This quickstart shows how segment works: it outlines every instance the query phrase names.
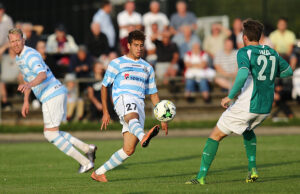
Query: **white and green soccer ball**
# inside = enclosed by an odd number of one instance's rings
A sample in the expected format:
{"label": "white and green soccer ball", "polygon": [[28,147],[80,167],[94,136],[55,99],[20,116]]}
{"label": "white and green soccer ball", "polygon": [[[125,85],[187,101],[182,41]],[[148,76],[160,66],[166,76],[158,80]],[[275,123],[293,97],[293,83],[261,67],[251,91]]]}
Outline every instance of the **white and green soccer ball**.
{"label": "white and green soccer ball", "polygon": [[161,100],[154,108],[154,115],[157,120],[164,122],[168,122],[174,119],[174,118],[176,114],[176,107],[171,101],[167,100]]}

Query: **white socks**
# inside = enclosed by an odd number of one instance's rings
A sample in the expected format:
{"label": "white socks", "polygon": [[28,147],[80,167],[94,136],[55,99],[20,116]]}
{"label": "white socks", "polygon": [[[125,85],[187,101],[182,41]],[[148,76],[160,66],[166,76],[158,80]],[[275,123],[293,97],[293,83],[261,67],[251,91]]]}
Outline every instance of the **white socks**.
{"label": "white socks", "polygon": [[143,141],[142,140],[145,134],[143,129],[138,119],[131,119],[128,124],[129,124],[129,132],[136,136],[139,140],[139,141]]}
{"label": "white socks", "polygon": [[129,156],[124,152],[123,148],[121,148],[121,149],[114,153],[109,160],[105,162],[102,166],[95,171],[98,175],[104,174],[108,171],[122,164]]}
{"label": "white socks", "polygon": [[63,131],[59,131],[60,135],[64,137],[66,139],[76,147],[83,151],[85,153],[87,153],[89,150],[89,144],[87,144],[78,139],[67,132]]}

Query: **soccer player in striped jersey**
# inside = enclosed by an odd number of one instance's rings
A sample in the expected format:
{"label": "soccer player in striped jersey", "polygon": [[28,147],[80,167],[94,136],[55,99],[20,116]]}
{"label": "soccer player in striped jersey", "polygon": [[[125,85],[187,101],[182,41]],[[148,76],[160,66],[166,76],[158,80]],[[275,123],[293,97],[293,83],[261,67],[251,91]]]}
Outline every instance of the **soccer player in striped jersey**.
{"label": "soccer player in striped jersey", "polygon": [[[234,85],[228,96],[222,99],[221,106],[227,109],[221,116],[216,126],[211,133],[204,148],[201,161],[200,170],[195,179],[186,182],[186,184],[205,184],[205,178],[218,149],[219,143],[221,140],[232,133],[243,135],[247,158],[248,158],[248,175],[246,179],[247,183],[256,181],[258,174],[256,168],[256,136],[253,130],[262,123],[266,119],[270,112],[274,98],[274,82],[276,77],[284,78],[292,75],[293,71],[287,62],[273,49],[265,45],[259,45],[259,41],[263,30],[263,26],[259,21],[249,19],[243,22],[243,39],[245,46],[238,51],[237,55],[238,71]],[[241,92],[234,104],[228,105],[241,90]]]}
{"label": "soccer player in striped jersey", "polygon": [[[66,113],[66,101],[67,97],[66,95],[67,91],[60,81],[56,79],[47,65],[46,65],[41,56],[35,49],[25,46],[25,41],[23,38],[23,34],[21,30],[16,28],[9,30],[8,40],[9,39],[10,46],[16,54],[16,61],[23,75],[24,83],[18,86],[18,90],[24,94],[24,101],[21,113],[23,117],[26,117],[29,112],[29,97],[31,90],[42,104],[42,108],[44,124],[44,137],[67,155],[70,156],[80,163],[79,173],[83,173],[88,171],[94,167],[95,154],[97,147],[94,145],[85,143],[66,132],[59,130],[60,123],[65,119]],[[82,155],[75,147],[84,152],[86,156]]]}
{"label": "soccer player in striped jersey", "polygon": [[[128,54],[111,61],[105,74],[102,84],[101,95],[103,106],[103,114],[101,130],[109,125],[110,117],[107,107],[107,97],[108,87],[112,85],[112,94],[115,110],[117,113],[123,126],[122,131],[124,143],[123,142],[123,147],[113,154],[110,159],[94,172],[92,173],[91,178],[100,182],[107,182],[105,174],[108,171],[120,165],[129,157],[134,153],[137,144],[139,141],[142,147],[147,147],[152,137],[156,136],[159,131],[159,126],[157,125],[152,128],[146,135],[144,132],[144,123],[145,119],[144,104],[145,95],[149,95],[153,105],[155,105],[160,101],[157,91],[155,80],[155,74],[152,66],[141,58],[144,51],[144,46],[145,36],[143,32],[136,30],[129,33],[128,40],[128,45],[129,52]],[[167,136],[168,128],[167,123],[164,122],[160,123]]]}

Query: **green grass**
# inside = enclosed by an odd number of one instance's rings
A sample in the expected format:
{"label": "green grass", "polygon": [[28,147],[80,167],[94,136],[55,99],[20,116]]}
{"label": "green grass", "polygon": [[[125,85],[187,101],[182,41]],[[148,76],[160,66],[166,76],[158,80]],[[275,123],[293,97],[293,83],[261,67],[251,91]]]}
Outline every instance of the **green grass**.
{"label": "green grass", "polygon": [[[177,121],[175,120],[169,123],[169,129],[196,129],[213,128],[218,120],[191,121]],[[37,125],[33,126],[31,125],[27,126],[21,125],[0,125],[0,133],[21,133],[36,132],[40,133],[44,127]],[[99,122],[92,122],[82,123],[74,122],[72,123],[62,124],[60,129],[66,131],[85,131],[83,130],[95,131],[100,129],[101,125]],[[263,122],[262,126],[280,127],[295,126],[300,126],[300,119],[296,118],[295,119],[291,119],[287,122],[272,122],[271,118]],[[152,119],[146,119],[145,125],[145,129],[151,129],[155,124],[159,124],[158,120]],[[109,126],[109,130],[120,130],[122,127],[119,122],[112,122]]]}
{"label": "green grass", "polygon": [[[236,136],[227,138],[220,144],[219,151],[209,173],[206,186],[194,185],[184,185],[185,181],[190,179],[199,170],[200,157],[206,138],[161,138],[155,139],[148,148],[142,150],[139,145],[136,153],[121,166],[107,173],[108,183],[100,183],[90,179],[90,173],[77,175],[78,164],[58,150],[52,145],[46,142],[24,143],[0,143],[0,193],[298,193],[300,188],[300,159],[299,134],[290,136],[266,136],[258,137],[257,163],[260,179],[255,183],[244,183],[247,172],[247,162],[241,137]],[[98,145],[96,165],[98,167],[104,162],[118,149],[123,145],[121,140],[109,140],[105,141],[94,141],[90,142]]]}

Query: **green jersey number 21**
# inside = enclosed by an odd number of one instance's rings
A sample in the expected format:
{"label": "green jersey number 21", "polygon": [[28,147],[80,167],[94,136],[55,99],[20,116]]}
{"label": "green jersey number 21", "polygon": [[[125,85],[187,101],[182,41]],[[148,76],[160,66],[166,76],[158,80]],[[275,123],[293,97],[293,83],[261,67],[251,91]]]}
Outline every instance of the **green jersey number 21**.
{"label": "green jersey number 21", "polygon": [[[257,64],[260,65],[258,66],[263,65],[260,71],[259,71],[257,79],[261,81],[267,80],[266,79],[266,75],[264,75],[264,73],[266,69],[268,62],[267,56],[263,55],[259,55],[259,57],[257,59]],[[270,56],[269,59],[271,62],[272,67],[271,68],[270,80],[273,80],[274,76],[276,61],[276,57],[274,56]]]}

